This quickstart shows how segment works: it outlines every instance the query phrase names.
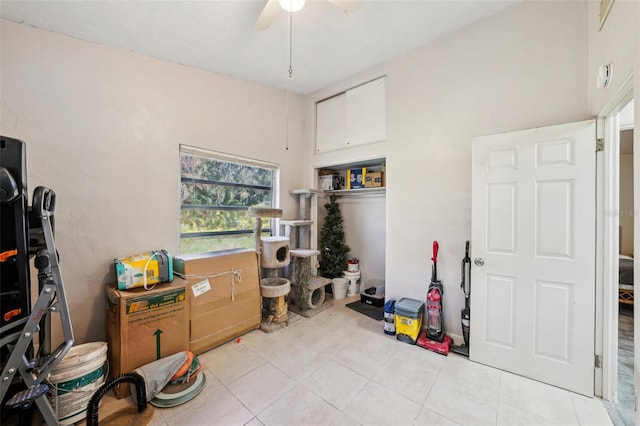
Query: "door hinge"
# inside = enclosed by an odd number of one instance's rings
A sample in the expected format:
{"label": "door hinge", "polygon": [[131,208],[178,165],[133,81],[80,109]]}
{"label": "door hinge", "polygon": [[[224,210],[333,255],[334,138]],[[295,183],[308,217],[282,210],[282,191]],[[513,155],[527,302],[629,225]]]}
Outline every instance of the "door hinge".
{"label": "door hinge", "polygon": [[595,368],[600,368],[602,367],[601,356],[596,354],[595,356],[595,360],[594,362]]}
{"label": "door hinge", "polygon": [[596,152],[600,152],[604,150],[604,139],[602,138],[600,138],[596,140]]}

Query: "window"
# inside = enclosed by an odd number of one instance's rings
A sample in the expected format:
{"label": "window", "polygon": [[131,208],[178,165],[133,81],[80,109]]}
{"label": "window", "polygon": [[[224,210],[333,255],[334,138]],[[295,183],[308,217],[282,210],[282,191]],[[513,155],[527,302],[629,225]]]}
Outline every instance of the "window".
{"label": "window", "polygon": [[[253,229],[254,219],[248,215],[248,208],[254,206],[273,207],[277,185],[278,170],[277,165],[250,159],[231,156],[188,146],[180,145],[181,186],[180,237],[180,254],[201,253],[236,248],[254,248]],[[262,224],[263,234],[271,235],[270,219],[264,218]]]}

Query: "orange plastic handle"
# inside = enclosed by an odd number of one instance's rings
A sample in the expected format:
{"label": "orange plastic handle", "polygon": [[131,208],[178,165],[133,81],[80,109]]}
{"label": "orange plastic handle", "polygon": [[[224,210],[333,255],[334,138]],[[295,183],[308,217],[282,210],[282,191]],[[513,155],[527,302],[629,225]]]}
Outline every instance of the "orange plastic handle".
{"label": "orange plastic handle", "polygon": [[7,322],[11,320],[14,317],[22,313],[21,308],[17,308],[9,311],[4,314],[3,318],[5,322]]}
{"label": "orange plastic handle", "polygon": [[0,262],[4,262],[9,258],[18,254],[18,250],[16,249],[12,249],[14,250],[10,250],[0,253]]}
{"label": "orange plastic handle", "polygon": [[193,360],[194,355],[191,351],[186,351],[187,355],[187,359],[186,361],[180,369],[171,377],[170,381],[174,381],[185,374],[188,370]]}

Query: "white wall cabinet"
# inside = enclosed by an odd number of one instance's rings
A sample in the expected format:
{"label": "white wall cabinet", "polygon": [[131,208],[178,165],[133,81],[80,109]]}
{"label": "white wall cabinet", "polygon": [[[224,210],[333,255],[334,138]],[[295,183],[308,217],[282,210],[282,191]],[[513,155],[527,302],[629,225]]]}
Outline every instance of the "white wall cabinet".
{"label": "white wall cabinet", "polygon": [[317,103],[317,115],[316,130],[317,134],[316,143],[316,152],[327,152],[342,148],[346,146],[346,122],[345,105],[346,95],[343,93],[321,102]]}
{"label": "white wall cabinet", "polygon": [[322,153],[353,146],[386,140],[386,100],[385,81],[382,77],[375,80],[356,87],[326,100],[317,103],[316,118],[316,153]]}

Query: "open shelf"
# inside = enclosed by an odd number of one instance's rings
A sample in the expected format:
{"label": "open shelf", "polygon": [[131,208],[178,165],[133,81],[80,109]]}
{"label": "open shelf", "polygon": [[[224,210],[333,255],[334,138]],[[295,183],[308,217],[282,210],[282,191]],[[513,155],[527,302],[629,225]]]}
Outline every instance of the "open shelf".
{"label": "open shelf", "polygon": [[340,196],[346,196],[365,195],[384,194],[386,191],[386,187],[374,187],[372,188],[346,189],[342,190],[324,190],[325,197],[326,196],[333,194]]}

